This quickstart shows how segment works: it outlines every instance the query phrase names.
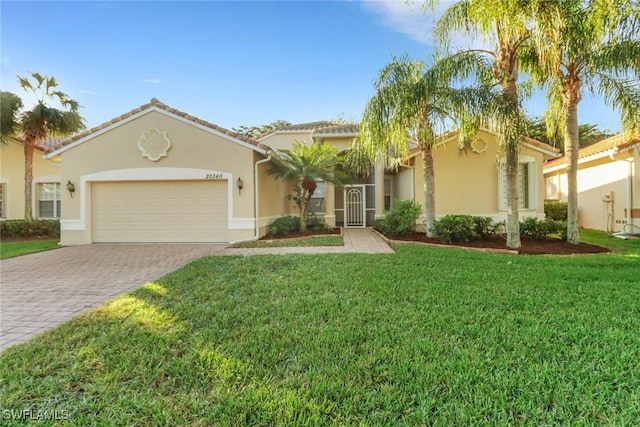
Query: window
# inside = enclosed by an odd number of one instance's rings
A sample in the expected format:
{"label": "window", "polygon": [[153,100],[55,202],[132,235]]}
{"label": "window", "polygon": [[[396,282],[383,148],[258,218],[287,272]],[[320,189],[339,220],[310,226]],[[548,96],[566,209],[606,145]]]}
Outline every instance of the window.
{"label": "window", "polygon": [[392,192],[392,182],[391,178],[385,178],[384,183],[384,211],[388,211],[392,209],[392,203],[393,199]]}
{"label": "window", "polygon": [[324,215],[325,213],[326,187],[326,183],[323,181],[319,181],[321,182],[317,182],[317,187],[313,194],[310,202],[309,211],[318,215]]}
{"label": "window", "polygon": [[42,183],[38,185],[38,218],[60,218],[60,183]]}
{"label": "window", "polygon": [[5,196],[6,192],[4,183],[0,183],[0,218],[6,218],[6,207]]}
{"label": "window", "polygon": [[[527,210],[536,208],[535,195],[535,172],[536,174],[535,162],[523,162],[519,164],[518,171],[518,205],[519,209]],[[500,210],[507,210],[506,187],[506,171],[503,163],[500,167],[499,185],[500,187]]]}

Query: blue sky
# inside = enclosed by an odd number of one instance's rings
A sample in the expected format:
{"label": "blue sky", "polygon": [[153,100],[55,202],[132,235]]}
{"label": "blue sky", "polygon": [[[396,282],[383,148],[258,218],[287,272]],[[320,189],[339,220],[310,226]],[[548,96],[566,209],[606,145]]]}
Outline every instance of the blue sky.
{"label": "blue sky", "polygon": [[[348,120],[358,121],[367,100],[373,93],[373,82],[379,71],[392,57],[406,53],[416,59],[426,59],[435,51],[429,35],[434,16],[422,14],[419,3],[408,4],[403,0],[385,1],[270,1],[122,2],[118,1],[50,2],[2,2],[0,6],[1,32],[1,88],[22,96],[28,106],[32,101],[18,86],[16,76],[35,71],[56,77],[62,90],[81,103],[81,112],[90,127],[100,124],[156,98],[173,107],[227,128],[265,124],[280,119],[296,123],[343,117]],[[597,124],[604,130],[619,131],[619,117],[596,98],[586,95],[579,108],[579,122]],[[544,109],[544,97],[536,96],[526,104],[531,115],[540,115]]]}

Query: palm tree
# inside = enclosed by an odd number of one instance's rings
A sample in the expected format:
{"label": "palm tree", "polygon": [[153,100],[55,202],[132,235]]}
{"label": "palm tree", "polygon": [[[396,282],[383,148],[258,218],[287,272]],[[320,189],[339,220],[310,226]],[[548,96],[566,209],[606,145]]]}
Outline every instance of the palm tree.
{"label": "palm tree", "polygon": [[267,172],[286,181],[293,180],[297,182],[294,187],[297,195],[293,198],[300,210],[300,230],[306,230],[308,209],[313,195],[317,187],[318,180],[344,186],[348,178],[338,167],[343,163],[338,150],[328,145],[317,142],[308,145],[300,141],[295,141],[291,149],[277,150],[273,165]]}
{"label": "palm tree", "polygon": [[[449,7],[437,23],[433,33],[446,48],[453,32],[473,37],[480,37],[492,47],[488,49],[471,49],[450,56],[443,61],[448,73],[454,78],[465,80],[475,75],[482,84],[493,84],[501,90],[501,101],[489,107],[484,114],[492,119],[484,123],[498,136],[505,153],[507,213],[507,247],[514,249],[520,248],[518,201],[518,152],[527,124],[521,105],[521,96],[518,91],[519,57],[525,46],[531,46],[537,51],[542,52],[545,47],[533,25],[535,17],[544,16],[550,23],[554,21],[553,8],[554,0],[462,0]],[[538,19],[543,28],[547,25],[545,19]]]}
{"label": "palm tree", "polygon": [[[30,73],[33,82],[27,78],[18,76],[19,83],[24,90],[34,93],[38,99],[36,105],[31,109],[22,113],[19,120],[18,132],[24,139],[25,167],[25,220],[33,220],[32,203],[33,155],[36,144],[46,140],[51,137],[66,137],[84,128],[84,121],[78,112],[79,106],[78,102],[70,98],[63,92],[54,90],[58,85],[54,77],[43,76],[35,71]],[[45,102],[47,99],[59,102],[63,109],[52,108]]]}
{"label": "palm tree", "polygon": [[534,51],[523,58],[523,65],[538,83],[547,85],[547,94],[550,104],[546,117],[548,128],[551,132],[557,131],[564,136],[564,148],[567,161],[568,216],[567,227],[567,242],[574,244],[579,242],[577,175],[581,130],[578,124],[578,105],[585,90],[600,94],[606,103],[621,112],[623,127],[628,130],[640,124],[640,39],[637,34],[640,27],[636,6],[636,15],[630,14],[634,4],[632,0],[593,0],[586,4],[583,0],[557,0],[558,8],[563,19],[547,29],[548,49],[552,51],[543,56]]}
{"label": "palm tree", "polygon": [[0,142],[4,147],[7,143],[7,138],[13,136],[17,133],[19,125],[18,114],[23,105],[20,97],[10,92],[0,91]]}
{"label": "palm tree", "polygon": [[[399,59],[394,57],[392,61],[381,70],[375,85],[376,92],[366,105],[360,127],[360,136],[354,142],[348,156],[348,162],[351,168],[365,174],[369,173],[374,162],[383,162],[397,168],[398,159],[406,158],[412,144],[421,150],[423,164],[424,188],[424,200],[426,223],[426,235],[431,238],[435,217],[435,180],[433,150],[439,140],[436,135],[455,119],[463,120],[473,116],[470,112],[483,98],[481,94],[468,88],[455,90],[445,84],[436,68],[425,70],[423,62],[413,61],[405,56]],[[460,140],[462,145],[470,143],[465,126],[460,126]]]}

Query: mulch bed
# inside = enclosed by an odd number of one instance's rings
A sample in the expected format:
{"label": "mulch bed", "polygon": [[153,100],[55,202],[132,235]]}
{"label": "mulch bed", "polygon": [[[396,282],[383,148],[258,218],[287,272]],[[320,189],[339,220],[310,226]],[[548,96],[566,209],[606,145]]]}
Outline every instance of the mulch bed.
{"label": "mulch bed", "polygon": [[[576,245],[570,244],[565,241],[555,238],[548,238],[541,240],[536,240],[522,236],[521,241],[521,247],[518,253],[523,254],[541,254],[568,255],[573,254],[606,253],[611,252],[609,248],[584,243],[580,243]],[[457,242],[449,246],[454,246],[495,250],[507,250],[505,237],[495,237],[489,239],[470,241],[472,242]],[[442,244],[439,240],[432,238],[427,238],[425,234],[419,233],[407,235],[385,235],[389,239],[394,240],[420,242],[434,244]]]}

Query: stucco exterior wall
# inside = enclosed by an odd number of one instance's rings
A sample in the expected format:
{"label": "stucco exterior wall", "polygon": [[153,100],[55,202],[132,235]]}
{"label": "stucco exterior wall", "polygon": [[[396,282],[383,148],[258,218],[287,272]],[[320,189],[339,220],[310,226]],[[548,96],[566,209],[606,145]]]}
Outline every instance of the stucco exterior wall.
{"label": "stucco exterior wall", "polygon": [[293,183],[281,180],[281,179],[276,180],[275,177],[267,172],[271,166],[270,162],[258,165],[259,197],[259,236],[263,236],[266,232],[267,226],[280,216],[295,214],[295,208],[292,200],[287,199]]}
{"label": "stucco exterior wall", "polygon": [[[449,214],[465,214],[491,217],[497,220],[506,220],[506,211],[500,207],[499,194],[501,188],[498,162],[501,157],[497,138],[488,132],[480,132],[479,137],[487,143],[485,150],[479,153],[469,150],[466,154],[459,151],[457,140],[451,139],[433,150],[434,161],[436,208],[437,217]],[[521,161],[532,162],[535,168],[535,182],[533,186],[536,195],[532,199],[534,203],[529,209],[521,209],[519,213],[521,218],[529,216],[544,217],[545,186],[542,172],[543,154],[536,150],[522,146],[520,152]],[[422,155],[415,156],[415,200],[422,205],[424,204],[424,185]]]}
{"label": "stucco exterior wall", "polygon": [[[640,207],[640,177],[638,177],[638,165],[640,165],[640,154],[636,150],[622,154],[616,155],[614,160],[607,156],[602,156],[598,159],[579,163],[577,178],[578,182],[578,213],[579,223],[581,227],[611,232],[622,231],[624,226],[628,222],[624,212],[627,207],[628,175],[632,172],[632,204],[634,208]],[[545,173],[546,193],[546,198],[567,201],[567,179],[566,168]],[[640,218],[633,218],[631,223],[640,226]],[[629,170],[629,160],[633,160],[633,171]]]}
{"label": "stucco exterior wall", "polygon": [[[194,180],[221,179],[227,181],[229,198],[229,240],[233,241],[251,237],[254,233],[253,168],[254,151],[229,139],[157,111],[150,112],[94,137],[62,153],[63,173],[62,182],[72,181],[78,190],[76,197],[63,199],[62,225],[62,244],[82,244],[91,242],[91,182],[102,181],[169,180],[173,179]],[[143,156],[137,143],[142,135],[152,128],[165,133],[172,144],[166,155],[155,162]],[[243,189],[240,195],[236,185],[237,178],[243,179]],[[154,132],[155,144],[160,137]]]}
{"label": "stucco exterior wall", "polygon": [[[23,219],[25,207],[24,204],[24,175],[25,171],[24,162],[24,148],[23,144],[16,141],[10,140],[5,147],[0,148],[0,181],[4,186],[3,202],[4,206],[4,219]],[[61,169],[55,159],[49,160],[43,158],[43,153],[36,149],[33,158],[33,190],[32,188],[33,199],[32,206],[34,215],[38,215],[36,207],[38,183],[42,183],[61,182]],[[61,192],[61,198],[68,197],[68,193],[62,187]]]}
{"label": "stucco exterior wall", "polygon": [[294,141],[298,140],[307,143],[305,144],[310,144],[313,142],[310,131],[302,131],[298,132],[286,131],[288,132],[276,133],[272,134],[263,139],[260,139],[260,142],[268,146],[274,150],[285,149],[290,149]]}

